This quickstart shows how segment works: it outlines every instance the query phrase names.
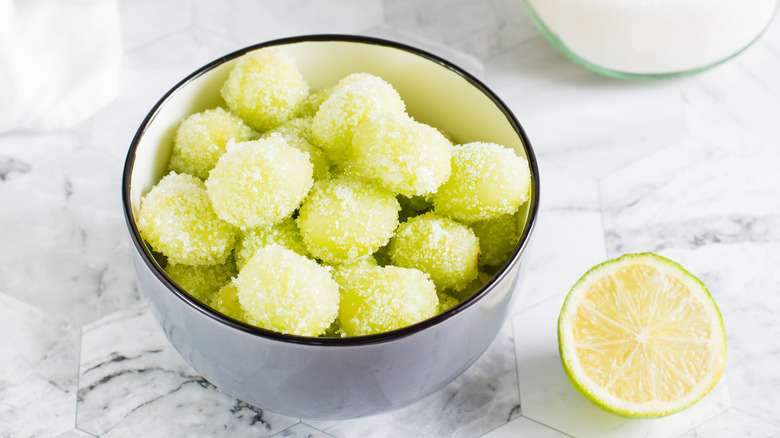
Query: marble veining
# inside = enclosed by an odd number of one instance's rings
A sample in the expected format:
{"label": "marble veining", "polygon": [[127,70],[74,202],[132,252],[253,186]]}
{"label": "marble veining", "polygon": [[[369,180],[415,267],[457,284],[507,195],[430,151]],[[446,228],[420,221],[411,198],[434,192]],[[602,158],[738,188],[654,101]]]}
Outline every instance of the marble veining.
{"label": "marble veining", "polygon": [[[406,0],[228,0],[119,0],[123,52],[117,97],[87,120],[64,130],[11,132],[0,135],[0,437],[335,437],[644,437],[780,437],[780,374],[778,367],[780,264],[780,123],[780,26],[775,22],[753,46],[726,64],[691,77],[655,82],[624,82],[605,78],[573,64],[543,39],[525,12],[524,1]],[[121,171],[130,141],[147,112],[167,90],[191,72],[223,54],[270,39],[313,33],[355,33],[407,43],[453,61],[486,83],[511,108],[527,132],[539,160],[542,200],[535,234],[527,255],[527,274],[505,327],[483,357],[451,384],[417,404],[382,415],[346,421],[315,421],[281,416],[229,396],[197,374],[173,350],[145,304],[135,278],[119,195]],[[613,256],[649,250],[677,261],[704,281],[720,308],[728,336],[727,373],[711,393],[691,408],[663,419],[627,420],[600,411],[577,393],[564,375],[557,349],[556,320],[566,292],[588,268]]]}
{"label": "marble veining", "polygon": [[3,182],[17,175],[28,173],[31,169],[31,165],[23,161],[17,160],[12,157],[0,156],[0,182]]}
{"label": "marble veining", "polygon": [[154,319],[144,305],[115,313],[84,327],[82,337],[82,350],[78,396],[77,426],[84,431],[100,436],[125,436],[132,431],[146,431],[145,436],[167,436],[201,434],[228,436],[244,433],[271,435],[299,421],[270,413],[224,394],[194,371],[178,355],[168,343]]}
{"label": "marble veining", "polygon": [[775,316],[780,312],[780,297],[767,291],[780,288],[780,281],[770,267],[777,263],[780,252],[778,229],[780,208],[774,188],[780,187],[780,178],[771,163],[750,154],[738,154],[730,150],[716,149],[696,142],[678,145],[675,150],[667,149],[601,181],[606,241],[611,254],[650,249],[678,261],[705,282],[720,308],[726,329],[728,348],[727,370],[731,372],[731,397],[735,407],[744,407],[759,418],[778,423],[780,416],[775,408],[778,398],[776,392],[768,392],[758,399],[754,396],[761,387],[775,387],[780,381],[772,363],[777,360],[777,344],[772,340],[780,336]]}
{"label": "marble veining", "polygon": [[[76,324],[82,324],[138,301],[139,295],[133,272],[127,269],[130,259],[124,221],[120,208],[118,177],[121,172],[120,163],[95,150],[83,150],[64,158],[34,167],[27,173],[0,184],[0,205],[13,205],[13,209],[0,210],[4,230],[13,230],[2,235],[3,251],[0,255],[0,277],[3,283],[3,292]],[[27,190],[32,183],[35,190]]]}
{"label": "marble veining", "polygon": [[[232,7],[227,8],[218,3],[200,0],[194,2],[196,11],[194,20],[196,25],[209,31],[223,34],[239,42],[243,45],[247,45],[284,36],[326,33],[359,33],[383,21],[383,2],[376,0],[334,0],[314,1],[298,0],[286,1],[282,4],[271,1],[231,0]],[[264,16],[263,26],[256,26],[256,19],[260,16]]]}
{"label": "marble veining", "polygon": [[427,2],[423,5],[414,0],[385,1],[386,22],[399,29],[413,30],[420,35],[443,42],[449,46],[464,52],[475,54],[484,60],[501,53],[530,37],[538,35],[526,14],[523,2],[515,1],[488,0],[480,2],[469,2],[447,1]]}
{"label": "marble veining", "polygon": [[[72,428],[74,424],[76,394],[79,342],[79,331],[62,319],[54,317],[4,294],[0,293],[0,350],[3,354],[0,364],[0,436],[48,437],[55,436]],[[45,415],[41,415],[40,408],[45,407]]]}

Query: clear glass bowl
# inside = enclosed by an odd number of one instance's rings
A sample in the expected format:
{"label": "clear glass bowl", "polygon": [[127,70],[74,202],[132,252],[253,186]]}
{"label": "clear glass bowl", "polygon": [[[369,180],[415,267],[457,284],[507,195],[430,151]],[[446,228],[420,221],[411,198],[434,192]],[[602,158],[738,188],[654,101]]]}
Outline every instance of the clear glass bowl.
{"label": "clear glass bowl", "polygon": [[[738,49],[730,51],[723,56],[713,62],[707,62],[698,66],[678,69],[669,69],[665,71],[645,72],[624,70],[606,67],[577,53],[564,43],[561,37],[548,26],[531,4],[531,0],[525,0],[528,13],[540,32],[550,44],[574,62],[590,70],[609,77],[628,80],[652,80],[665,79],[692,75],[712,68],[728,61],[737,56],[759,39],[776,15],[778,7],[776,0],[771,13],[767,14],[765,23],[761,26],[755,28],[755,36],[746,43],[741,45]],[[624,37],[617,31],[613,37],[618,38]]]}

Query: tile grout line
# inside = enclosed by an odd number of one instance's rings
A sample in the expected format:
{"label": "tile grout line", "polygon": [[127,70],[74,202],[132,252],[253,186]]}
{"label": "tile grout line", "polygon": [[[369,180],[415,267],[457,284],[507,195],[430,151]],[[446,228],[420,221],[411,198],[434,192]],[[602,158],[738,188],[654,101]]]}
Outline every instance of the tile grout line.
{"label": "tile grout line", "polygon": [[717,419],[733,409],[734,408],[729,408],[725,410],[703,422],[697,424],[693,426],[689,429],[682,433],[678,435],[678,438],[682,438],[689,434],[693,432],[695,437],[699,435],[695,432],[697,428]]}
{"label": "tile grout line", "polygon": [[523,417],[531,421],[544,427],[557,432],[563,435],[563,436],[570,437],[574,438],[574,436],[568,434],[549,425],[541,422],[529,417]]}
{"label": "tile grout line", "polygon": [[[519,364],[517,354],[517,341],[516,337],[517,333],[515,325],[515,318],[512,318],[510,321],[512,331],[513,355],[515,367],[516,381],[516,387],[518,398],[518,405],[519,413],[518,418],[523,417],[522,396],[520,388],[520,375]],[[508,419],[507,423],[504,424],[509,423],[512,419]]]}
{"label": "tile grout line", "polygon": [[759,421],[765,422],[774,426],[780,427],[780,424],[777,423],[760,417],[754,414],[739,408],[735,408],[732,404],[732,407],[725,411],[723,412],[726,412],[730,410],[733,411],[740,413]]}
{"label": "tile grout line", "polygon": [[[75,404],[73,424],[74,429],[78,429],[78,421],[79,399],[79,393],[81,373],[81,366],[83,343],[83,325],[79,326],[78,337],[78,356],[76,370],[76,381]],[[84,431],[85,433],[89,432]]]}

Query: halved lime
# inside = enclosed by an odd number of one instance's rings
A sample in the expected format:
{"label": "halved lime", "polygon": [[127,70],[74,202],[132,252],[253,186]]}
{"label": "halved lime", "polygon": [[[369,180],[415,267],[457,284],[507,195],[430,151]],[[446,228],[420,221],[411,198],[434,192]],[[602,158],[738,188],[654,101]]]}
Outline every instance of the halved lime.
{"label": "halved lime", "polygon": [[565,300],[558,322],[559,348],[564,369],[573,386],[584,396],[602,409],[625,417],[657,417],[677,412],[696,403],[714,387],[724,370],[726,353],[725,333],[721,316],[715,303],[703,283],[675,262],[651,253],[625,255],[593,267],[573,286]]}

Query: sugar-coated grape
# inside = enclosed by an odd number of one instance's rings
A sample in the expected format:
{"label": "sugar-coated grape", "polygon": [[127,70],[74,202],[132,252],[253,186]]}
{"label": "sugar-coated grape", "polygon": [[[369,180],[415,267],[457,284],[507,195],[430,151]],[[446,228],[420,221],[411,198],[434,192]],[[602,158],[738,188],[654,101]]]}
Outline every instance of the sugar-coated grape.
{"label": "sugar-coated grape", "polygon": [[468,224],[481,220],[489,219],[504,214],[512,214],[529,198],[530,172],[527,160],[516,155],[514,151],[493,143],[474,142],[453,148],[452,165],[452,174],[433,196],[433,203],[436,212]]}
{"label": "sugar-coated grape", "polygon": [[263,328],[283,333],[305,336],[317,336],[323,334],[337,317],[339,298],[339,287],[327,269],[316,262],[281,246],[271,245],[258,249],[253,256],[240,271],[235,281],[238,291],[238,297],[248,322]]}
{"label": "sugar-coated grape", "polygon": [[287,144],[280,135],[273,135],[268,138],[247,142],[229,144],[226,152],[221,158],[205,183],[215,211],[220,218],[243,229],[271,226],[288,216],[297,208],[312,186],[313,166],[307,154]]}
{"label": "sugar-coated grape", "polygon": [[462,302],[464,300],[468,298],[481,289],[481,288],[494,276],[482,270],[479,270],[477,277],[472,281],[464,288],[458,291],[450,291],[452,296],[456,299]]}
{"label": "sugar-coated grape", "polygon": [[315,181],[326,178],[329,174],[329,169],[331,165],[330,161],[323,150],[311,144],[311,118],[295,118],[265,133],[262,137],[268,137],[278,133],[289,145],[309,154],[309,158],[313,166],[313,177]]}
{"label": "sugar-coated grape", "polygon": [[202,302],[207,303],[216,292],[233,278],[238,273],[235,262],[233,257],[228,257],[224,263],[213,265],[204,265],[196,266],[181,264],[167,263],[164,270],[173,281],[192,296]]}
{"label": "sugar-coated grape", "polygon": [[404,113],[387,114],[375,113],[367,116],[356,128],[353,136],[351,161],[358,173],[369,179],[376,181],[393,192],[405,196],[426,195],[436,191],[441,184],[449,178],[452,145],[439,131],[432,127],[415,121]]}
{"label": "sugar-coated grape", "polygon": [[214,294],[208,304],[213,309],[229,317],[243,322],[247,322],[245,313],[238,299],[238,289],[233,281],[227,283]]}
{"label": "sugar-coated grape", "polygon": [[351,162],[347,161],[342,162],[336,162],[330,170],[330,177],[335,178],[345,176],[349,176],[353,177],[362,178],[362,177],[355,169]]}
{"label": "sugar-coated grape", "polygon": [[482,221],[475,222],[470,226],[479,239],[481,253],[480,264],[492,266],[497,266],[505,262],[515,247],[519,239],[519,229],[516,216],[515,214],[505,214],[494,218]]}
{"label": "sugar-coated grape", "polygon": [[329,96],[333,92],[333,87],[331,87],[311,92],[305,97],[301,103],[295,115],[297,117],[313,117],[316,113],[321,105]]}
{"label": "sugar-coated grape", "polygon": [[338,265],[334,270],[332,274],[335,281],[339,284],[340,288],[348,288],[351,283],[366,269],[370,269],[378,266],[377,262],[371,255],[357,260]]}
{"label": "sugar-coated grape", "polygon": [[279,125],[292,117],[299,105],[308,94],[308,86],[293,60],[277,49],[265,48],[250,52],[238,58],[221,90],[221,94],[231,112],[237,114],[251,127],[260,131],[265,131]]}
{"label": "sugar-coated grape", "polygon": [[321,105],[314,116],[312,124],[312,133],[316,145],[322,148],[333,162],[343,162],[349,155],[354,131],[367,115],[375,113],[402,113],[406,110],[404,103],[395,89],[388,83],[379,77],[364,73],[357,73],[348,76],[340,81]]}
{"label": "sugar-coated grape", "polygon": [[205,180],[211,170],[216,164],[220,156],[224,153],[227,142],[232,139],[239,142],[250,140],[255,133],[240,118],[219,107],[212,109],[190,115],[181,122],[174,134],[172,155],[169,164],[170,169],[179,173],[187,173]]}
{"label": "sugar-coated grape", "polygon": [[337,338],[341,338],[346,337],[346,333],[344,333],[339,322],[338,318],[336,318],[326,331],[320,336],[322,337]]}
{"label": "sugar-coated grape", "polygon": [[353,260],[369,255],[388,242],[398,224],[398,211],[400,207],[394,195],[387,190],[365,180],[348,175],[332,179],[317,181],[299,211],[298,224],[308,251],[317,258],[329,263],[341,263]]}
{"label": "sugar-coated grape", "polygon": [[461,290],[478,275],[479,241],[470,228],[451,219],[430,212],[412,218],[399,226],[390,242],[389,253],[394,265],[418,269],[428,274],[440,291],[448,289]]}
{"label": "sugar-coated grape", "polygon": [[241,234],[236,244],[234,252],[237,266],[240,270],[254,254],[257,249],[268,245],[275,244],[282,246],[304,256],[310,256],[303,241],[297,225],[295,221],[291,216],[270,227],[260,227],[247,230]]}
{"label": "sugar-coated grape", "polygon": [[353,273],[354,277],[342,288],[341,299],[339,306],[339,320],[343,331],[349,336],[368,335],[401,328],[434,316],[438,310],[439,302],[434,285],[427,276],[419,270],[392,266],[380,267],[365,267]]}
{"label": "sugar-coated grape", "polygon": [[292,335],[339,337],[368,335],[402,328],[451,309],[484,287],[516,248],[522,228],[515,213],[530,195],[531,176],[528,161],[498,144],[477,142],[453,146],[453,139],[440,129],[417,122],[405,112],[405,104],[391,84],[370,73],[354,73],[343,78],[337,85],[311,92],[293,60],[278,49],[259,49],[238,58],[220,90],[228,110],[218,107],[185,117],[174,133],[173,151],[168,164],[171,171],[142,199],[138,216],[138,230],[149,245],[167,258],[165,270],[169,277],[192,296],[229,317],[262,328]]}
{"label": "sugar-coated grape", "polygon": [[234,247],[237,233],[235,227],[220,219],[213,209],[203,182],[195,176],[171,172],[159,181],[141,200],[138,222],[139,232],[146,242],[156,251],[168,257],[169,261],[177,264],[200,265],[211,265],[224,263]]}
{"label": "sugar-coated grape", "polygon": [[460,301],[447,293],[439,292],[437,294],[439,302],[437,309],[437,313],[442,313],[458,305]]}
{"label": "sugar-coated grape", "polygon": [[282,135],[285,140],[296,139],[302,138],[312,145],[314,144],[313,136],[311,131],[313,119],[312,117],[296,117],[289,120],[273,129],[266,132],[265,135],[276,132]]}

